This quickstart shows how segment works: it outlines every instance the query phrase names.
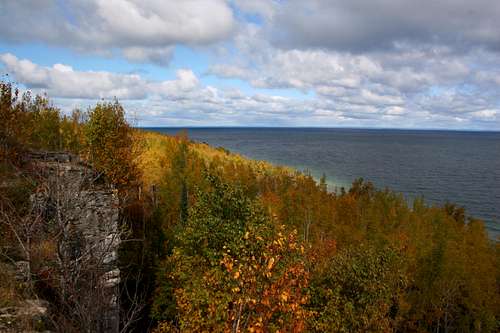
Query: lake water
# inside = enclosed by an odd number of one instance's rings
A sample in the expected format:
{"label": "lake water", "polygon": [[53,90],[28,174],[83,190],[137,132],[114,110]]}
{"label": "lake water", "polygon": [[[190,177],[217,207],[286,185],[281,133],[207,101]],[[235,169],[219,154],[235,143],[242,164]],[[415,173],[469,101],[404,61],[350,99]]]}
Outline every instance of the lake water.
{"label": "lake water", "polygon": [[[500,132],[481,132],[359,129],[278,128],[187,128],[188,136],[193,140],[207,143],[213,146],[220,146],[253,159],[266,160],[276,164],[287,165],[300,170],[307,170],[316,178],[326,175],[330,187],[341,186],[348,187],[353,180],[360,177],[373,182],[379,188],[387,187],[403,194],[409,199],[422,195],[427,202],[440,204],[449,201],[465,207],[468,213],[485,221],[490,234],[495,239],[500,233]],[[151,130],[174,135],[183,129],[177,128],[150,128]]]}

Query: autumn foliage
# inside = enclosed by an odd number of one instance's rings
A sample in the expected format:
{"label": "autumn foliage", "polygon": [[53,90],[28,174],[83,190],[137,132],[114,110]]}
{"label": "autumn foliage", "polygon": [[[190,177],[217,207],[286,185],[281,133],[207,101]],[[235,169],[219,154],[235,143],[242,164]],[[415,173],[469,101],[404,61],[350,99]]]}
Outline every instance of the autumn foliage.
{"label": "autumn foliage", "polygon": [[[223,149],[190,141],[187,135],[168,136],[131,128],[126,122],[124,108],[117,102],[102,102],[85,112],[77,111],[66,117],[44,97],[21,94],[9,84],[2,83],[0,101],[0,145],[3,161],[13,161],[25,151],[32,149],[70,150],[78,154],[104,176],[121,188],[130,186],[138,194],[128,216],[138,253],[147,255],[132,262],[147,280],[148,306],[143,314],[144,325],[160,332],[487,332],[497,332],[500,328],[500,246],[489,238],[482,222],[471,217],[460,207],[450,204],[441,207],[428,205],[419,198],[410,203],[400,194],[387,190],[378,190],[369,182],[359,179],[348,189],[328,190],[324,178],[318,182],[309,175],[261,161],[253,161]],[[6,179],[16,173],[4,165],[0,170],[0,176]],[[24,189],[12,192],[13,198],[30,192]],[[0,285],[0,292],[7,296],[9,284]],[[0,238],[0,246],[9,238]]]}
{"label": "autumn foliage", "polygon": [[89,110],[88,117],[84,130],[85,136],[85,156],[97,171],[101,172],[114,184],[121,186],[129,184],[135,179],[136,175],[135,165],[133,164],[132,139],[132,130],[126,121],[123,107],[116,101],[110,103],[106,102],[99,103],[93,108]]}
{"label": "autumn foliage", "polygon": [[[166,234],[174,236],[165,243],[171,250],[159,267],[153,315],[162,331],[245,331],[262,329],[267,331],[360,332],[472,332],[476,331],[493,332],[497,329],[500,310],[498,253],[494,242],[489,239],[482,222],[464,216],[461,210],[451,207],[429,207],[419,198],[409,205],[403,196],[388,190],[378,191],[371,183],[361,180],[355,181],[350,189],[332,193],[309,176],[262,162],[246,160],[237,155],[189,141],[181,164],[188,167],[178,168],[179,148],[187,143],[184,139],[143,132],[142,139],[155,145],[144,144],[143,155],[167,160],[165,178],[155,180],[161,184],[171,184],[184,178],[185,192],[179,184],[160,194],[161,208]],[[273,273],[274,283],[266,279],[266,265],[282,251],[271,247],[279,239],[287,239],[288,248],[281,253],[285,266]],[[250,207],[254,217],[261,216],[265,221],[259,223],[254,218],[244,219],[252,229],[241,228],[239,214],[243,207]],[[181,224],[180,203],[183,199],[189,207],[186,224]],[[215,175],[224,189],[217,192],[209,179]],[[285,305],[279,303],[283,296],[290,302]],[[293,252],[294,244],[303,251]],[[292,315],[300,320],[290,322]],[[242,313],[245,325],[240,327]]]}
{"label": "autumn foliage", "polygon": [[[159,278],[171,281],[172,298],[176,300],[177,315],[169,320],[168,314],[157,313],[158,318],[165,318],[167,322],[160,324],[160,331],[167,330],[177,327],[182,331],[196,332],[201,331],[248,331],[252,332],[279,331],[302,331],[309,312],[304,307],[308,300],[307,290],[308,274],[303,260],[304,248],[297,240],[297,234],[274,226],[258,204],[246,198],[240,189],[221,182],[217,177],[209,176],[211,188],[208,192],[199,193],[196,203],[189,212],[189,218],[185,225],[181,225],[172,254],[165,263],[168,272]],[[160,286],[158,293],[166,292]],[[157,304],[157,309],[161,308],[162,304]]]}

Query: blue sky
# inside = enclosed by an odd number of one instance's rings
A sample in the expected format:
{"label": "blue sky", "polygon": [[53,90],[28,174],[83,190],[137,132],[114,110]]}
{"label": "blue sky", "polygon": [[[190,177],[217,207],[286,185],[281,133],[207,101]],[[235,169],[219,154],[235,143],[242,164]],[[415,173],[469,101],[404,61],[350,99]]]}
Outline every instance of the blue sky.
{"label": "blue sky", "polygon": [[500,21],[500,3],[484,0],[451,3],[445,0],[402,1],[272,0],[200,0],[184,1],[162,0],[37,0],[0,2],[0,74],[37,93],[45,93],[65,112],[90,106],[100,99],[118,98],[125,107],[128,115],[138,126],[290,126],[424,128],[500,130]]}

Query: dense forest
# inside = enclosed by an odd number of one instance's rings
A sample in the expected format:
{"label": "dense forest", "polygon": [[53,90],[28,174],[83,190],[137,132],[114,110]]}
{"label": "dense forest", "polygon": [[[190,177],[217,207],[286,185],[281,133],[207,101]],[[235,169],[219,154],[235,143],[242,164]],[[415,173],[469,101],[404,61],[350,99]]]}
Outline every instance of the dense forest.
{"label": "dense forest", "polygon": [[[440,207],[427,205],[422,198],[408,204],[403,196],[388,189],[377,189],[369,182],[359,179],[348,189],[330,192],[324,178],[316,182],[309,174],[259,161],[249,160],[224,149],[190,141],[186,135],[168,136],[132,128],[126,121],[124,109],[117,101],[101,102],[87,110],[77,110],[66,116],[45,97],[20,92],[8,82],[2,82],[0,89],[0,308],[14,304],[27,297],[39,297],[50,301],[51,321],[47,324],[50,329],[68,332],[86,331],[82,318],[73,314],[79,299],[66,297],[60,290],[62,276],[58,267],[56,243],[60,233],[53,229],[50,216],[36,216],[30,206],[30,194],[39,190],[43,182],[26,157],[32,151],[68,151],[95,168],[101,181],[111,184],[119,195],[121,224],[128,236],[119,253],[123,274],[122,283],[138,294],[141,304],[134,319],[121,326],[123,331],[191,332],[497,332],[500,328],[500,245],[488,237],[483,222],[467,215],[464,209],[450,203]],[[17,284],[11,262],[19,258],[30,262],[29,283]],[[125,299],[121,305],[125,312],[130,305]],[[36,221],[36,231],[34,237],[29,236]],[[77,289],[86,290],[83,282]]]}

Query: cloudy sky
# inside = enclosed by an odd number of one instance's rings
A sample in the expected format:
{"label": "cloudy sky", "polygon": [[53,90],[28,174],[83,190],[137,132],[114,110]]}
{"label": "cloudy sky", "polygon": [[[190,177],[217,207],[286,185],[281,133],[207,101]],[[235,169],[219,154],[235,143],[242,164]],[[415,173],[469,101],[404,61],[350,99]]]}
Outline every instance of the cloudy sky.
{"label": "cloudy sky", "polygon": [[0,75],[28,89],[47,93],[64,112],[94,104],[96,100],[118,98],[126,108],[128,116],[138,126],[311,126],[334,127],[433,128],[483,130],[500,130],[500,1],[491,0],[229,0],[0,0]]}

